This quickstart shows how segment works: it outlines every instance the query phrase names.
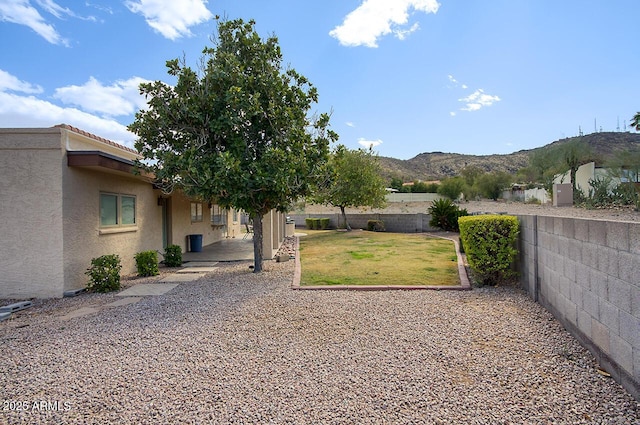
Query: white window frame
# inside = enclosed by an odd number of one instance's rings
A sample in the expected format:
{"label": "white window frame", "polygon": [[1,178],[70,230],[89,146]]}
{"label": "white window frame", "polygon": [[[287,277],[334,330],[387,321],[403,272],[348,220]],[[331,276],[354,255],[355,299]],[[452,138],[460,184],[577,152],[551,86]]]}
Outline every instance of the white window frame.
{"label": "white window frame", "polygon": [[[99,227],[101,231],[111,229],[119,230],[120,229],[137,229],[137,214],[138,204],[136,195],[115,193],[111,192],[101,192],[99,194]],[[111,196],[116,197],[116,224],[103,224],[102,210],[103,208],[103,196]],[[123,210],[122,203],[123,198],[133,199],[133,223],[123,223]]]}

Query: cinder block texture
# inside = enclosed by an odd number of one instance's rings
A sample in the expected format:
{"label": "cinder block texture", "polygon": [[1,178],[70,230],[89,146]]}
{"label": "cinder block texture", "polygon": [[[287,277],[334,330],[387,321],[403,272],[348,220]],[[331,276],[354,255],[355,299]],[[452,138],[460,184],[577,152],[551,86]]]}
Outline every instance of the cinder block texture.
{"label": "cinder block texture", "polygon": [[[520,249],[532,252],[520,252],[521,278],[522,287],[534,296],[531,288],[541,296],[540,301],[572,332],[591,350],[599,361],[612,361],[626,376],[618,375],[622,384],[633,394],[640,393],[640,223],[630,222],[614,222],[568,218],[546,217],[521,217],[523,229],[537,234],[527,234],[526,241],[520,243]],[[534,225],[537,221],[537,233]]]}

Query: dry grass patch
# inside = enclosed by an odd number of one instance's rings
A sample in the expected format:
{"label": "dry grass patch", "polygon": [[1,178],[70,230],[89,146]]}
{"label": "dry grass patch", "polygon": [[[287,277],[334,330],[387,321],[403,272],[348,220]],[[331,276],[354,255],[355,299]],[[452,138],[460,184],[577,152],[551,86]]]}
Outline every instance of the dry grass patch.
{"label": "dry grass patch", "polygon": [[328,285],[460,285],[455,248],[453,241],[419,235],[361,231],[342,232],[330,231],[309,231],[307,236],[300,237],[300,256],[302,269],[301,286]]}

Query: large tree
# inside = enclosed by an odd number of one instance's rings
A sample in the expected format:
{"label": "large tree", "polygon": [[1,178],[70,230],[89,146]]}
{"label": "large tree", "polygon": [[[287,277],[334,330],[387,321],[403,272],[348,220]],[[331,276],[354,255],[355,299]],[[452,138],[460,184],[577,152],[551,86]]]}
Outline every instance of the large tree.
{"label": "large tree", "polygon": [[577,191],[579,189],[577,185],[576,178],[577,169],[582,165],[591,161],[594,160],[593,152],[588,144],[579,139],[575,139],[559,146],[559,155],[561,162],[569,171],[572,184],[574,199],[580,196]]}
{"label": "large tree", "polygon": [[213,40],[213,47],[206,47],[197,69],[193,70],[180,59],[167,61],[168,73],[178,81],[173,86],[160,81],[142,84],[141,91],[148,99],[148,109],[139,111],[129,129],[137,135],[136,147],[147,161],[144,166],[155,173],[159,185],[168,193],[178,187],[191,197],[215,203],[225,208],[241,209],[249,214],[254,223],[254,272],[262,271],[263,250],[262,217],[271,210],[285,211],[293,201],[308,194],[312,182],[327,161],[330,143],[338,138],[329,128],[329,117],[326,113],[313,117],[309,114],[310,108],[318,99],[317,89],[304,77],[291,68],[284,68],[278,40],[274,35],[263,40],[254,29],[255,21],[232,20],[218,23],[218,34]]}
{"label": "large tree", "polygon": [[345,212],[347,207],[367,207],[374,208],[383,207],[386,202],[386,194],[385,181],[381,174],[381,170],[376,156],[371,149],[367,150],[363,149],[351,150],[339,144],[331,155],[327,169],[325,181],[317,190],[313,197],[314,202],[335,206],[340,209],[346,229],[351,231]]}

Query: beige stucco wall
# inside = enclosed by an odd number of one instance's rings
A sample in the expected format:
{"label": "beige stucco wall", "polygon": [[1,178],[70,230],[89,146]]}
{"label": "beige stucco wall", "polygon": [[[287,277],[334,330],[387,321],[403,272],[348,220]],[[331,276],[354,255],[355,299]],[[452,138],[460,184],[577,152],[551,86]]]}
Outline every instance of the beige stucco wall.
{"label": "beige stucco wall", "polygon": [[[163,253],[162,229],[162,207],[158,205],[159,191],[141,177],[101,167],[67,166],[67,151],[101,151],[116,157],[132,160],[138,156],[129,150],[72,128],[56,128],[38,129],[0,129],[0,229],[0,264],[0,298],[13,299],[61,297],[65,291],[85,287],[89,278],[85,275],[92,258],[107,254],[119,254],[122,265],[122,274],[136,273],[134,254],[145,250],[157,250]],[[209,204],[203,203],[203,218],[201,222],[191,223],[190,200],[179,192],[170,196],[167,219],[171,222],[167,242],[179,245],[186,252],[188,234],[202,234],[204,246],[229,237],[242,236],[240,214],[234,219],[232,210],[227,212],[226,226],[213,226]],[[100,192],[105,192],[136,196],[136,226],[105,230],[100,227]],[[281,214],[269,214],[269,237],[264,256],[270,258],[282,241],[285,217]]]}
{"label": "beige stucco wall", "polygon": [[[109,172],[78,167],[63,167],[64,190],[63,201],[64,229],[64,262],[65,290],[80,288],[86,286],[88,279],[84,273],[89,266],[92,258],[108,254],[119,254],[121,261],[123,275],[136,273],[135,258],[136,253],[147,250],[157,250],[162,252],[162,220],[161,207],[156,204],[159,192],[154,190],[150,183],[133,177],[124,176]],[[100,192],[106,192],[136,196],[136,226],[124,227],[114,230],[100,229]]]}
{"label": "beige stucco wall", "polygon": [[59,129],[0,129],[0,241],[0,299],[21,299],[33,297],[58,297],[62,295],[64,283],[62,252],[63,243],[62,222],[62,171],[63,153],[61,149],[60,133]]}
{"label": "beige stucco wall", "polygon": [[241,235],[240,220],[240,214],[237,215],[237,220],[233,221],[233,214],[231,210],[226,213],[227,217],[225,226],[214,226],[212,223],[211,211],[207,202],[203,203],[203,216],[201,222],[191,222],[191,200],[179,191],[177,191],[170,195],[170,204],[171,232],[170,243],[180,246],[185,253],[188,249],[188,236],[192,234],[203,234],[203,246],[214,243],[226,238],[238,237]]}
{"label": "beige stucco wall", "polygon": [[263,259],[272,259],[275,255],[282,244],[285,236],[285,223],[286,219],[285,214],[272,210],[262,218],[263,238]]}
{"label": "beige stucco wall", "polygon": [[[135,273],[135,253],[146,249],[162,250],[161,208],[157,206],[157,194],[150,183],[139,178],[98,168],[67,167],[66,149],[100,151],[133,160],[135,153],[94,140],[87,136],[59,128],[30,129],[0,129],[0,218],[0,240],[6,243],[0,245],[0,299],[16,299],[62,297],[65,290],[83,288],[87,282],[86,270],[92,258],[105,254],[118,254],[123,262],[122,274]],[[99,230],[99,191],[136,195],[137,224],[135,231],[105,234]]]}

